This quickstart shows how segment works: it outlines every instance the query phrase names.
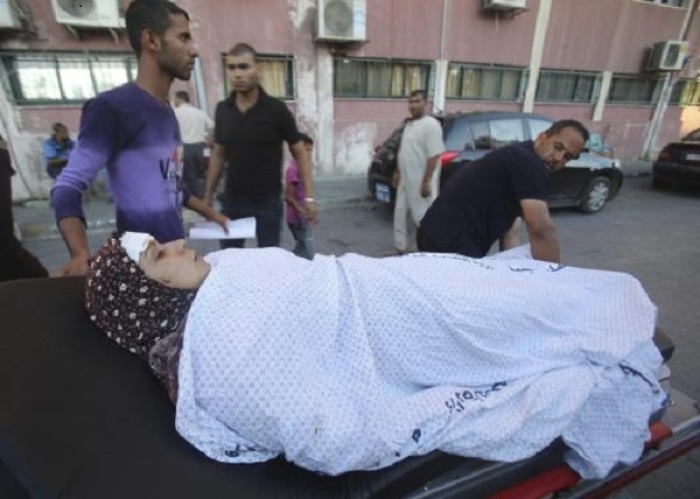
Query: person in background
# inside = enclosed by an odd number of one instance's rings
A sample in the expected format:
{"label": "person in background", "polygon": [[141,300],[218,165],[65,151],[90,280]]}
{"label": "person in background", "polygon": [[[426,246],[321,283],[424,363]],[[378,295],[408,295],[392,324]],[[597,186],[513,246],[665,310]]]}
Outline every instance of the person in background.
{"label": "person in background", "polygon": [[[289,228],[295,241],[294,254],[307,259],[312,260],[315,254],[313,236],[311,226],[308,220],[308,216],[304,201],[307,196],[306,189],[302,179],[299,173],[298,165],[295,159],[291,159],[285,174],[285,188],[286,220]],[[313,139],[305,134],[300,134],[301,139],[305,146],[309,156],[312,157],[313,151]]]}
{"label": "person in background", "polygon": [[45,162],[47,174],[55,181],[59,175],[67,164],[71,152],[75,146],[75,142],[70,137],[68,128],[63,123],[55,123],[52,128],[52,134],[50,138],[44,141],[42,154]]}
{"label": "person in background", "polygon": [[24,248],[14,232],[14,221],[12,207],[12,194],[11,177],[16,173],[12,166],[7,142],[0,135],[0,282],[18,279],[48,277],[48,272],[38,259]]}
{"label": "person in background", "polygon": [[190,104],[190,98],[187,91],[176,91],[175,96],[175,114],[179,124],[183,148],[182,154],[183,168],[182,178],[185,186],[191,193],[200,198],[204,197],[204,179],[205,175],[204,160],[204,148],[210,141],[210,134],[213,128],[214,124],[204,111]]}
{"label": "person in background", "polygon": [[425,213],[437,196],[439,187],[439,172],[437,168],[439,155],[444,151],[441,125],[435,118],[426,115],[427,99],[425,90],[414,90],[410,95],[408,100],[410,119],[405,123],[398,153],[397,167],[393,181],[397,191],[396,203],[394,213],[394,238],[395,248],[392,254],[401,254],[417,250],[417,229]]}
{"label": "person in background", "polygon": [[[274,247],[280,244],[283,215],[282,182],[283,142],[287,143],[298,164],[300,175],[306,190],[304,205],[308,222],[313,222],[317,218],[311,162],[304,144],[300,137],[294,117],[284,102],[268,95],[260,84],[260,69],[255,49],[248,44],[238,43],[226,54],[226,72],[234,90],[229,97],[218,103],[215,116],[215,137],[207,173],[205,201],[210,206],[226,160],[228,164],[225,193],[222,199],[222,212],[231,218],[255,217],[257,243],[259,247]],[[245,242],[241,239],[229,239],[221,241],[222,248],[243,247]]]}
{"label": "person in background", "polygon": [[421,252],[455,253],[474,258],[481,258],[487,255],[494,242],[500,240],[500,250],[507,250],[518,244],[516,232],[522,218],[526,223],[533,259],[560,263],[560,249],[556,228],[551,218],[547,202],[547,186],[549,175],[564,168],[567,162],[578,157],[589,137],[588,130],[577,120],[561,120],[554,123],[533,141],[521,142],[498,148],[478,160],[462,166],[452,177],[423,218],[418,233],[418,247]]}
{"label": "person in background", "polygon": [[174,79],[189,80],[198,54],[190,32],[189,15],[174,3],[166,0],[134,0],[126,10],[126,28],[130,43],[138,59],[138,71],[136,80],[102,93],[85,104],[82,114],[78,143],[52,191],[52,201],[58,226],[70,253],[70,261],[59,270],[60,275],[84,275],[88,269],[89,250],[82,204],[82,194],[105,165],[109,173],[111,193],[115,204],[117,231],[148,231],[163,241],[182,239],[185,235],[182,210],[184,206],[219,224],[227,233],[229,220],[182,187],[178,149],[181,145],[179,126],[169,100],[170,87]]}

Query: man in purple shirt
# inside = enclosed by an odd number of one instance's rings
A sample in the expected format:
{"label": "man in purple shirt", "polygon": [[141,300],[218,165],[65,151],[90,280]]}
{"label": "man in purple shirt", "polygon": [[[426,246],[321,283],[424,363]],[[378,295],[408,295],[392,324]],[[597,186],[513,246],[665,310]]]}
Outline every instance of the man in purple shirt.
{"label": "man in purple shirt", "polygon": [[187,207],[220,224],[226,232],[228,219],[181,187],[181,164],[177,152],[181,139],[177,120],[168,100],[171,83],[175,78],[186,80],[190,78],[197,52],[191,37],[187,12],[168,0],[133,0],[126,12],[126,25],[130,43],[138,59],[138,75],[135,81],[103,93],[86,103],[82,113],[78,143],[52,192],[52,200],[59,229],[68,247],[72,259],[58,271],[62,275],[85,275],[88,269],[89,250],[82,206],[82,193],[94,179],[100,169],[106,165],[115,206],[118,231],[148,232],[161,242],[185,238],[181,206]]}

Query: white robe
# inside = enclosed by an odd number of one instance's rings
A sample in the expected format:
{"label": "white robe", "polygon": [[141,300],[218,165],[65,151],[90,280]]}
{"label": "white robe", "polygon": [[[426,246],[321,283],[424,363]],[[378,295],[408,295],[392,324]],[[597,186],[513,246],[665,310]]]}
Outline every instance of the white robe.
{"label": "white robe", "polygon": [[421,187],[428,159],[436,156],[444,152],[441,126],[435,118],[428,116],[419,119],[408,121],[405,126],[403,133],[397,161],[400,177],[394,211],[394,230],[395,246],[402,251],[416,251],[416,230],[427,210],[437,196],[439,189],[440,165],[438,164],[430,180],[431,190],[430,196],[422,197],[421,192]]}

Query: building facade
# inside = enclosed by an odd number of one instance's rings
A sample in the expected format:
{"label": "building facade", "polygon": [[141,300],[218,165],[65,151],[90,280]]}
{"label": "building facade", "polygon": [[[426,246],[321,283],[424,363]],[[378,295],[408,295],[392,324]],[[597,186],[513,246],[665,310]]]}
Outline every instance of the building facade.
{"label": "building facade", "polygon": [[[300,128],[317,139],[314,159],[317,175],[364,175],[374,150],[407,114],[406,97],[412,89],[427,88],[437,113],[484,110],[528,111],[554,118],[576,118],[601,135],[622,160],[652,155],[666,142],[700,126],[700,94],[698,49],[700,41],[700,21],[695,0],[520,0],[526,8],[499,10],[484,9],[484,0],[180,0],[176,2],[191,14],[191,29],[201,54],[190,82],[176,82],[172,90],[189,90],[195,103],[212,115],[217,104],[230,90],[224,74],[224,55],[233,44],[245,40],[260,52],[266,91],[285,100],[295,114]],[[52,122],[63,122],[76,134],[83,102],[97,93],[135,78],[136,64],[121,19],[129,0],[96,0],[81,3],[56,0],[0,0],[0,11],[10,12],[10,22],[0,22],[0,133],[9,140],[16,170],[14,190],[17,199],[46,196],[51,186],[41,160],[41,141],[49,136]],[[365,40],[352,43],[316,40],[319,1],[328,10],[343,4],[352,11],[354,25],[365,31]],[[645,71],[650,47],[666,40],[687,40],[688,51],[680,71]],[[91,5],[111,20],[94,21],[103,27],[76,27],[70,16],[80,18]],[[69,4],[77,11],[60,14],[61,5]]]}

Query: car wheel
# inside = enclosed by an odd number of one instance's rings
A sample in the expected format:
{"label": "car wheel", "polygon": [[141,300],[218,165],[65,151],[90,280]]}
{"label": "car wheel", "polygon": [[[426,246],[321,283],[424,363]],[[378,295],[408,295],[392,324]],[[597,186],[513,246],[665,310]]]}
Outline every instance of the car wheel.
{"label": "car wheel", "polygon": [[652,180],[652,184],[655,189],[664,190],[668,189],[672,186],[670,181],[658,178],[653,178]]}
{"label": "car wheel", "polygon": [[580,210],[586,213],[595,213],[602,210],[610,197],[611,191],[611,184],[609,179],[605,177],[595,177],[590,181],[585,190],[580,206],[579,205]]}

